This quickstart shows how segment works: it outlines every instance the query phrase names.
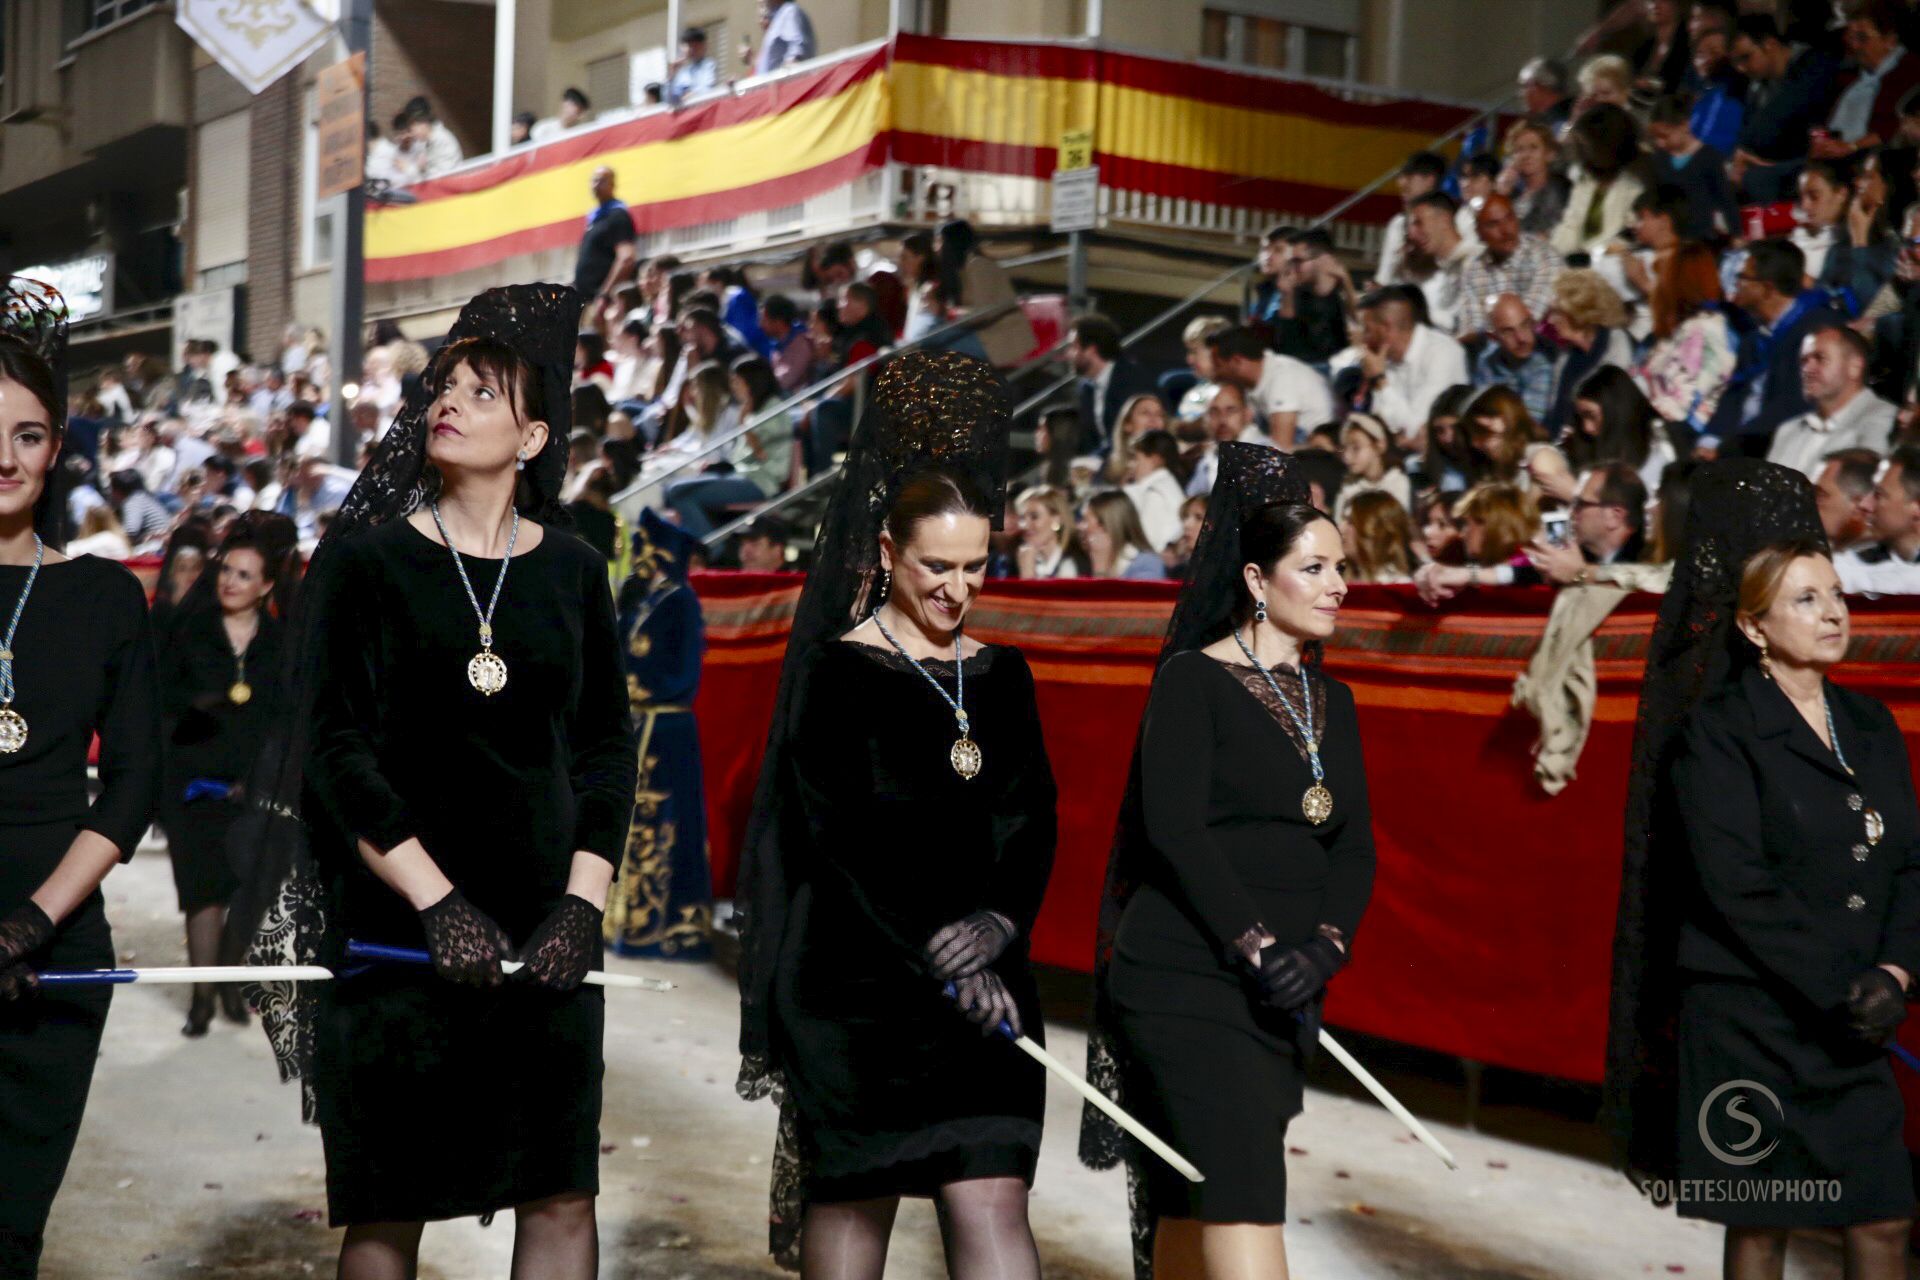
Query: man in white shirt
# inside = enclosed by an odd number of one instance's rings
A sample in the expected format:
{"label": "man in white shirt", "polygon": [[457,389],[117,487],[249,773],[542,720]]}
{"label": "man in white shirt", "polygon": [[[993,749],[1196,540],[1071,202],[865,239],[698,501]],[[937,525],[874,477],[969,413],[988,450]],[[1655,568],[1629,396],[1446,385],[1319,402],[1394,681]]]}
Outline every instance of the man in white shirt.
{"label": "man in white shirt", "polygon": [[582,90],[570,86],[564,90],[556,116],[538,121],[532,126],[530,137],[533,142],[540,143],[548,141],[587,122],[590,118],[590,101]]}
{"label": "man in white shirt", "polygon": [[[1433,152],[1422,151],[1412,154],[1404,163],[1396,181],[1404,206],[1409,207],[1415,199],[1436,189],[1447,172],[1447,161]],[[1408,214],[1404,211],[1391,219],[1383,235],[1380,261],[1374,276],[1375,283],[1382,286],[1401,282],[1404,278],[1402,267],[1408,233]]]}
{"label": "man in white shirt", "polygon": [[1370,393],[1372,412],[1387,423],[1405,448],[1422,448],[1426,419],[1434,400],[1449,387],[1471,383],[1464,350],[1456,340],[1431,326],[1416,323],[1414,305],[1401,287],[1375,291],[1360,301],[1363,349],[1358,367]]}
{"label": "man in white shirt", "polygon": [[458,166],[465,159],[461,146],[444,124],[439,122],[428,99],[423,96],[417,96],[408,103],[405,111],[411,145],[405,155],[415,168],[415,179],[428,179],[439,176]]}
{"label": "man in white shirt", "polygon": [[1895,450],[1883,467],[1871,499],[1869,527],[1875,543],[1842,553],[1835,557],[1835,566],[1845,590],[1893,594],[1920,594],[1920,448],[1905,446]]}
{"label": "man in white shirt", "polygon": [[666,102],[678,108],[689,96],[712,89],[719,83],[717,65],[708,54],[706,33],[703,28],[689,27],[683,32],[680,56],[671,66],[666,88]]}
{"label": "man in white shirt", "polygon": [[1417,198],[1408,209],[1408,241],[1432,259],[1435,268],[1419,285],[1427,299],[1430,323],[1443,333],[1454,333],[1460,317],[1463,271],[1475,252],[1475,246],[1461,237],[1456,220],[1459,206],[1451,196],[1440,190]]}
{"label": "man in white shirt", "polygon": [[1336,419],[1334,399],[1326,379],[1305,362],[1267,349],[1253,329],[1238,326],[1215,333],[1207,341],[1216,382],[1232,384],[1247,393],[1255,423],[1275,446],[1290,452],[1314,429]]}
{"label": "man in white shirt", "polygon": [[752,63],[756,75],[766,75],[792,64],[813,58],[817,51],[815,35],[809,18],[796,0],[759,0],[758,9],[763,32],[760,49]]}
{"label": "man in white shirt", "polygon": [[1814,481],[1815,505],[1830,546],[1837,557],[1842,552],[1869,545],[1868,532],[1877,481],[1884,464],[1881,455],[1869,449],[1847,448],[1827,454]]}
{"label": "man in white shirt", "polygon": [[1812,409],[1782,424],[1774,435],[1766,459],[1800,471],[1811,479],[1818,477],[1824,458],[1837,450],[1858,447],[1885,454],[1897,416],[1895,407],[1864,387],[1871,352],[1867,340],[1849,328],[1834,326],[1817,330],[1803,338],[1800,361],[1802,389]]}

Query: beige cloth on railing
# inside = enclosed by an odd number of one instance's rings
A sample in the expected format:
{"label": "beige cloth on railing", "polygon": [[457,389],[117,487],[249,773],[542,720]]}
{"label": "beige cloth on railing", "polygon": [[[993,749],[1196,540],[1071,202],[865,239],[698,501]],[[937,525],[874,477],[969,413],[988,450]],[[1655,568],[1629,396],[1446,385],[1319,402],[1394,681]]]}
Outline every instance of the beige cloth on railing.
{"label": "beige cloth on railing", "polygon": [[1590,729],[1597,695],[1597,679],[1592,639],[1595,632],[1626,596],[1636,591],[1664,593],[1671,578],[1671,565],[1626,564],[1594,567],[1589,585],[1564,587],[1556,597],[1538,647],[1525,672],[1515,681],[1511,704],[1526,709],[1541,724],[1541,734],[1534,747],[1534,775],[1545,792],[1555,796],[1570,783]]}

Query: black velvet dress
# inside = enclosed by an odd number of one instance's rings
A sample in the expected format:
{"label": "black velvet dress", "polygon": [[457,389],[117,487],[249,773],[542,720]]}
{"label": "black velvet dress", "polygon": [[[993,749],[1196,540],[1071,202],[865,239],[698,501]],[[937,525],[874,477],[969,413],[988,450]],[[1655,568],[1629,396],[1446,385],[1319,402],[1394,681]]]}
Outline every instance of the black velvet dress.
{"label": "black velvet dress", "polygon": [[[160,739],[152,647],[145,596],[137,580],[120,564],[86,556],[42,567],[14,637],[16,709],[28,722],[28,739],[20,752],[0,756],[0,917],[22,905],[61,861],[79,830],[96,830],[130,858],[153,816],[159,787]],[[52,988],[0,1006],[0,1278],[32,1277],[36,1270],[46,1218],[76,1140],[107,1015],[111,986]],[[53,941],[27,958],[34,968],[111,968],[115,955],[101,896],[97,891],[61,922]],[[4,628],[29,572],[26,566],[0,566],[0,628]],[[89,807],[86,757],[97,732],[102,791]]]}
{"label": "black velvet dress", "polygon": [[[773,997],[778,1051],[809,1172],[803,1194],[812,1203],[932,1193],[943,1183],[982,1176],[1032,1177],[1041,1137],[1045,1077],[1040,1067],[999,1036],[985,1036],[950,1003],[925,968],[924,946],[940,928],[980,909],[996,910],[1015,923],[1020,935],[992,965],[1017,1001],[1028,1037],[1044,1034],[1026,947],[1051,871],[1056,832],[1055,789],[1039,726],[1031,673],[1018,650],[992,646],[967,659],[965,703],[984,764],[976,778],[963,780],[948,763],[956,733],[953,712],[919,673],[897,653],[837,640],[822,646],[801,697],[792,757],[807,836],[805,849],[787,851],[794,889]],[[953,663],[931,662],[927,668],[951,690]]]}
{"label": "black velvet dress", "polygon": [[[1300,733],[1257,670],[1189,651],[1170,658],[1155,680],[1143,732],[1141,770],[1147,832],[1158,857],[1122,915],[1108,979],[1125,1066],[1124,1096],[1132,1113],[1200,1168],[1207,1181],[1192,1185],[1156,1158],[1143,1161],[1148,1201],[1155,1216],[1272,1224],[1285,1222],[1285,1128],[1302,1107],[1303,1073],[1319,1021],[1317,1004],[1303,1023],[1263,1005],[1235,942],[1259,924],[1284,946],[1308,942],[1325,923],[1352,940],[1370,896],[1375,861],[1366,779],[1352,694],[1340,681],[1314,673],[1315,725],[1334,810],[1329,822],[1314,826],[1302,814],[1301,797],[1313,782]],[[1298,671],[1276,666],[1275,676],[1297,699]]]}
{"label": "black velvet dress", "polygon": [[202,780],[233,785],[245,780],[259,752],[274,711],[271,697],[279,670],[281,624],[264,611],[245,655],[245,674],[251,697],[237,705],[229,695],[241,671],[217,607],[176,614],[160,655],[160,683],[166,750],[161,809],[181,912],[229,903],[237,884],[226,846],[231,825],[246,809],[242,793],[220,797],[199,789],[191,800],[187,794],[190,784]]}
{"label": "black velvet dress", "polygon": [[[514,559],[494,619],[494,650],[510,668],[505,690],[487,698],[468,684],[466,665],[478,648],[478,623],[446,548],[399,519],[343,542],[318,665],[306,812],[331,883],[326,961],[335,963],[348,938],[424,949],[424,934],[412,907],[368,870],[351,844],[355,835],[384,850],[415,836],[458,889],[521,946],[564,894],[574,851],[588,851],[618,864],[630,812],[635,778],[624,683],[604,560],[586,544],[555,529]],[[561,1193],[596,1191],[602,1075],[603,991],[589,985],[562,996],[515,982],[490,990],[453,985],[424,968],[389,964],[325,987],[316,1030],[312,1083],[326,1152],[330,1217],[335,1224],[429,1220],[479,1214]],[[503,561],[465,557],[474,590],[485,602]]]}

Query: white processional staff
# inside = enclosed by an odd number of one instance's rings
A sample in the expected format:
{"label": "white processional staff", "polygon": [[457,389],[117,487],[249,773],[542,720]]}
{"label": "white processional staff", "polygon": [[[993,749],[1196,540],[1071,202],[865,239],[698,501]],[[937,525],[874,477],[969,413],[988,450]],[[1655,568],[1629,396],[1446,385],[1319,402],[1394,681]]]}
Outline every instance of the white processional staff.
{"label": "white processional staff", "polygon": [[1442,1160],[1449,1169],[1457,1171],[1459,1167],[1454,1157],[1435,1135],[1396,1098],[1356,1059],[1323,1028],[1318,1032],[1318,1040],[1386,1109],[1399,1119],[1414,1137]]}
{"label": "white processional staff", "polygon": [[[326,967],[303,965],[126,968],[42,971],[35,975],[37,983],[47,986],[108,985],[168,985],[318,981],[334,980],[342,975]],[[348,947],[349,958],[426,965],[432,963],[428,952],[353,942]],[[673,982],[631,975],[592,972],[585,979],[586,984],[609,988],[665,992],[676,989]],[[502,961],[502,971],[510,976],[524,966],[520,962]]]}

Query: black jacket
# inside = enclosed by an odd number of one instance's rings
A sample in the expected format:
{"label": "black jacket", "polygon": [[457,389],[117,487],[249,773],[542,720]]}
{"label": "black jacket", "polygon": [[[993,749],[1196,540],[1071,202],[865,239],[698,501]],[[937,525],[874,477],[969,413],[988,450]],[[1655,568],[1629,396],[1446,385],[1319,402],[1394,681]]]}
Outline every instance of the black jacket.
{"label": "black jacket", "polygon": [[1749,388],[1745,370],[1725,392],[1711,421],[1710,432],[1724,440],[1722,453],[1730,456],[1743,451],[1750,456],[1764,457],[1774,432],[1783,423],[1808,411],[1810,406],[1804,394],[1799,367],[1802,341],[1810,331],[1834,323],[1836,313],[1823,306],[1812,306],[1775,337],[1769,354],[1758,412],[1748,419],[1745,412]]}
{"label": "black jacket", "polygon": [[1095,405],[1094,380],[1085,378],[1079,382],[1078,395],[1079,408],[1083,429],[1082,442],[1099,441],[1098,452],[1105,453],[1112,436],[1121,409],[1133,395],[1157,390],[1153,375],[1123,355],[1113,363],[1112,371],[1102,403]]}
{"label": "black jacket", "polygon": [[[1685,832],[1693,878],[1680,932],[1678,962],[1682,971],[1760,982],[1803,1009],[1828,1012],[1843,1005],[1851,976],[1886,961],[1920,974],[1920,812],[1903,737],[1889,710],[1877,700],[1830,683],[1827,688],[1839,743],[1855,774],[1850,775],[1776,685],[1751,668],[1695,708],[1672,762],[1670,816]],[[1867,835],[1869,809],[1885,821],[1885,834],[1876,844]]]}

